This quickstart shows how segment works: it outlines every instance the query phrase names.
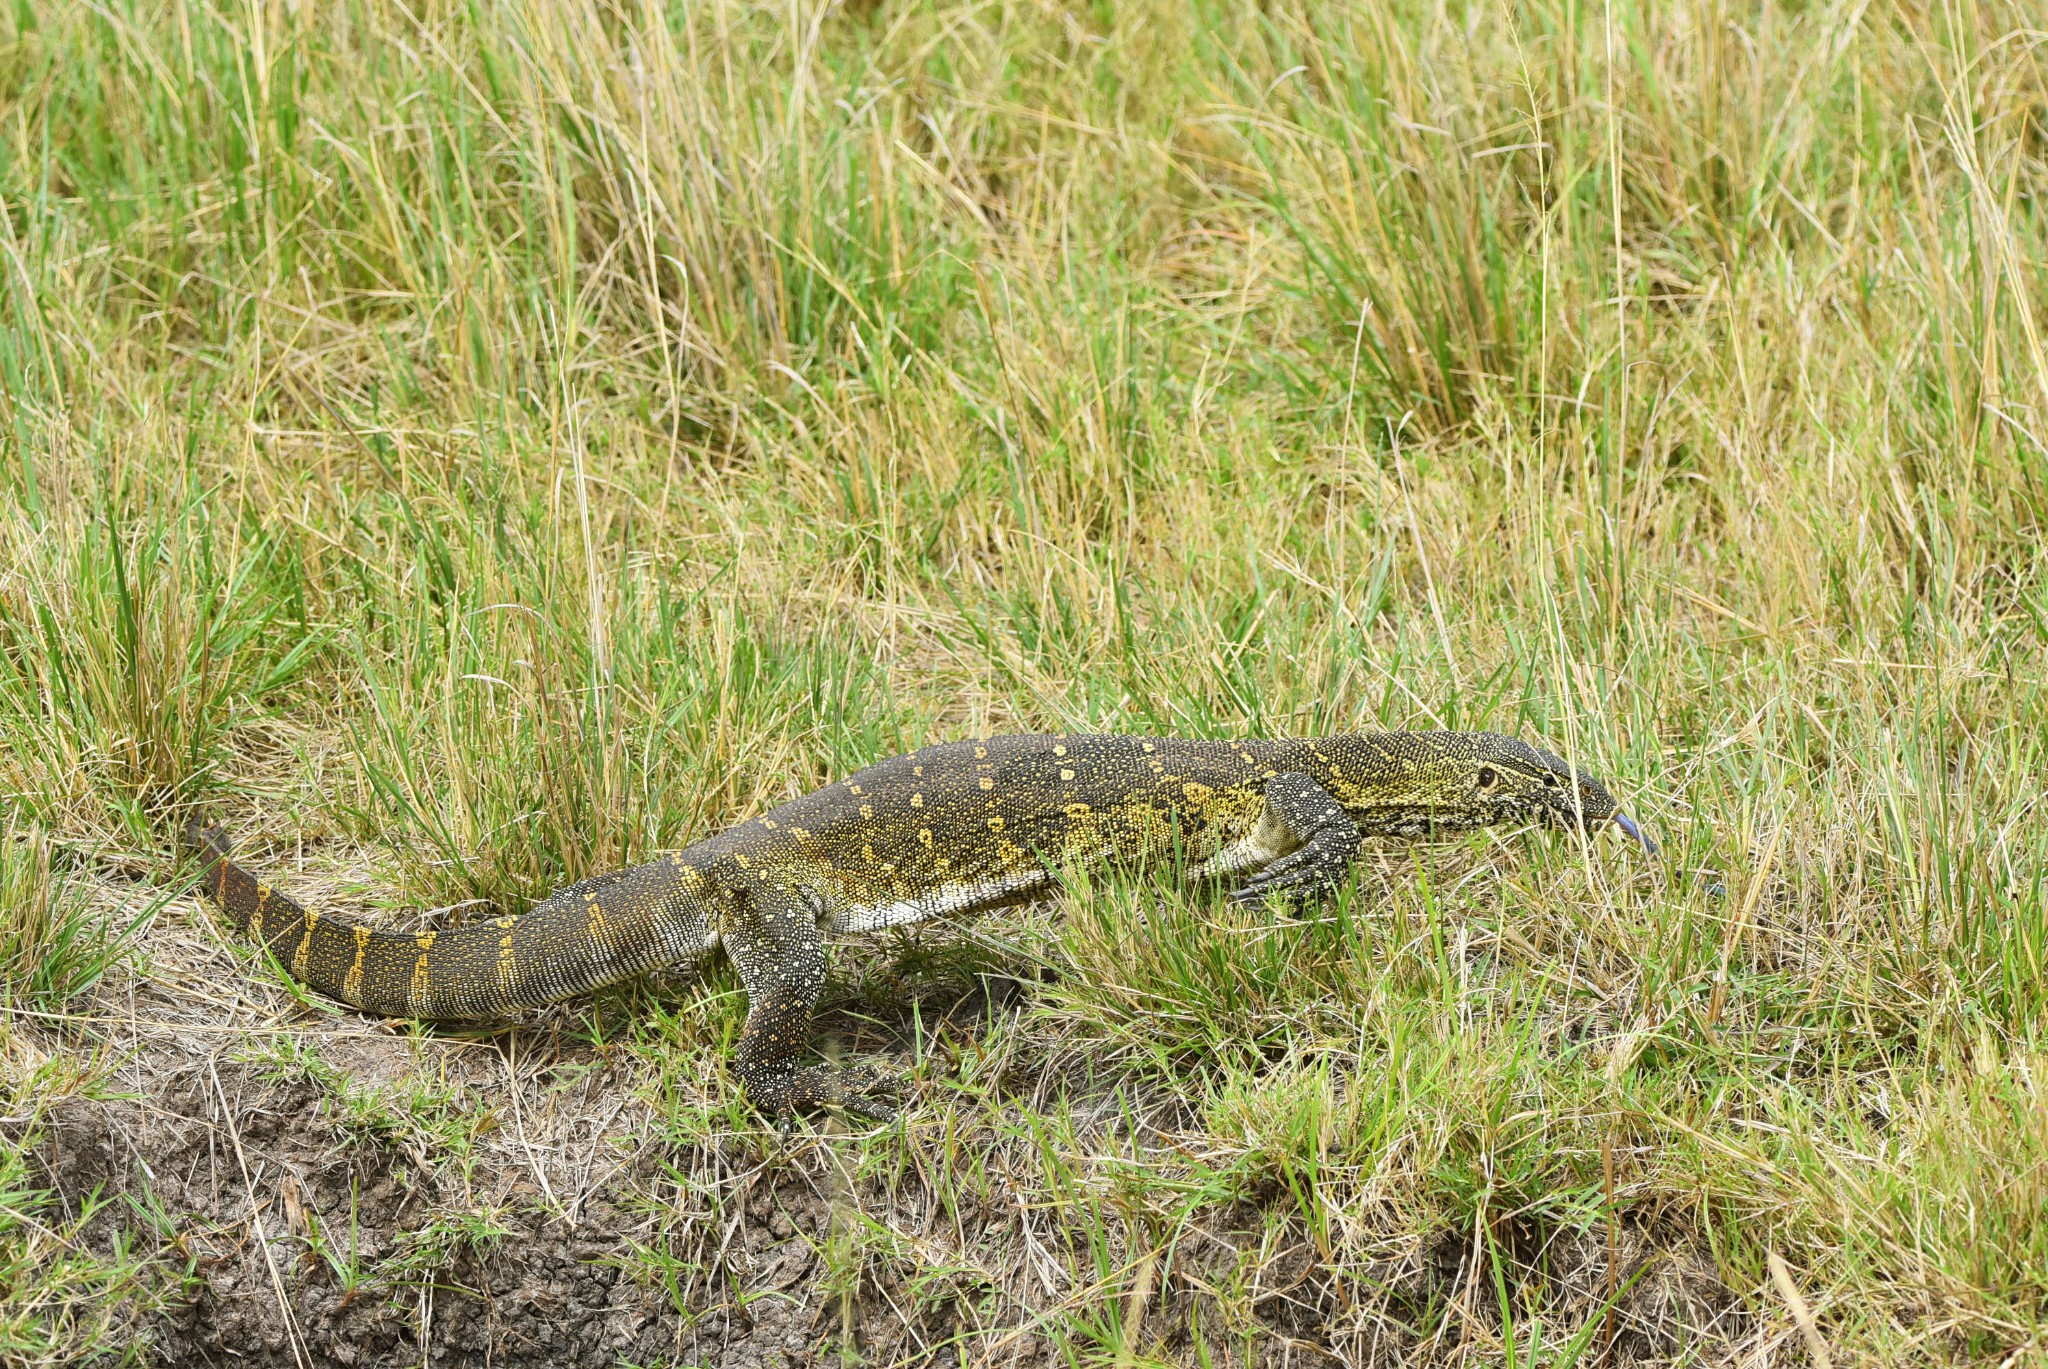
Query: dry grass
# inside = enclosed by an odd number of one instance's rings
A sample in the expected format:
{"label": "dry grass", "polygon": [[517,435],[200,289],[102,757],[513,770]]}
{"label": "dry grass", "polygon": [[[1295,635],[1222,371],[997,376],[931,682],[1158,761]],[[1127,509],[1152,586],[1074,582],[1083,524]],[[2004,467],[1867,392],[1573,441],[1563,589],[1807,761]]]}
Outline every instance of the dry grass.
{"label": "dry grass", "polygon": [[[412,1328],[379,1363],[435,1354],[436,1281],[511,1219],[570,1207],[553,1070],[601,1059],[607,1082],[577,1105],[666,1159],[613,1181],[638,1226],[603,1257],[694,1329],[688,1364],[763,1286],[724,1261],[775,1164],[815,1178],[814,1274],[796,1287],[812,1353],[896,1362],[1567,1364],[1606,1358],[1765,1363],[1808,1353],[1766,1265],[1782,1256],[1836,1364],[2048,1359],[2048,814],[2048,314],[2048,66],[2039,14],[2017,3],[1096,3],[272,3],[13,6],[0,26],[0,765],[7,881],[75,930],[61,946],[10,908],[0,1049],[10,1133],[31,1157],[68,1107],[153,1088],[150,1061],[198,1061],[192,1115],[233,1117],[219,1070],[285,1058],[294,1099],[407,1154],[437,1195],[374,1261],[335,1254],[352,1189],[292,1223],[275,1169],[219,1170],[274,1267],[252,1297],[368,1288]],[[919,1083],[901,1126],[786,1147],[731,1104],[721,1065],[740,1007],[723,970],[669,1003],[631,994],[503,1036],[506,1067],[433,1094],[434,1045],[388,1097],[316,1063],[327,1033],[188,899],[169,904],[104,980],[88,900],[121,931],[175,875],[166,833],[193,804],[216,811],[289,886],[404,909],[524,899],[675,845],[884,754],[981,729],[1065,728],[1226,735],[1436,724],[1515,730],[1585,758],[1666,840],[1664,865],[1521,835],[1378,860],[1339,907],[1279,925],[1143,884],[1069,890],[1056,918],[846,950],[834,1023]],[[0,1167],[0,1354],[25,1363],[169,1353],[164,1308],[209,1276],[187,1213],[81,1211],[61,1172]],[[983,1003],[977,983],[1031,970],[1042,980]],[[320,1347],[281,1331],[276,1363]]]}

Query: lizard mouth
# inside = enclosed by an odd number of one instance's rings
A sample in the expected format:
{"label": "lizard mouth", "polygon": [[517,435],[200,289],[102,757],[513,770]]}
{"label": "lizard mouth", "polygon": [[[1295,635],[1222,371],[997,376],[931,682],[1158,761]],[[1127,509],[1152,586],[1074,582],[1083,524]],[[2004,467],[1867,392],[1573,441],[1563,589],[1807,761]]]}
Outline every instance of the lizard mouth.
{"label": "lizard mouth", "polygon": [[1659,855],[1659,846],[1638,824],[1621,812],[1617,811],[1613,815],[1611,821],[1627,835],[1639,843],[1650,857]]}

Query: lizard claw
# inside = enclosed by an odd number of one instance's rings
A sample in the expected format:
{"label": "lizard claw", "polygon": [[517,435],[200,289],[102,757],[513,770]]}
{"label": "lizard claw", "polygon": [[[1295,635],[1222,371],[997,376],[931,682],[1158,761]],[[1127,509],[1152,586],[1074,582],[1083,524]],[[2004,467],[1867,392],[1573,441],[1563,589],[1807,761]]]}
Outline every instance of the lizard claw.
{"label": "lizard claw", "polygon": [[1304,902],[1330,893],[1341,883],[1350,863],[1348,855],[1336,859],[1312,846],[1305,846],[1269,865],[1228,895],[1230,901],[1242,904],[1257,903],[1276,893]]}
{"label": "lizard claw", "polygon": [[897,1117],[898,1109],[893,1103],[901,1098],[903,1091],[901,1080],[867,1066],[838,1068],[820,1065],[800,1070],[791,1082],[777,1115],[786,1129],[796,1110],[815,1107],[834,1107],[871,1121],[888,1122]]}

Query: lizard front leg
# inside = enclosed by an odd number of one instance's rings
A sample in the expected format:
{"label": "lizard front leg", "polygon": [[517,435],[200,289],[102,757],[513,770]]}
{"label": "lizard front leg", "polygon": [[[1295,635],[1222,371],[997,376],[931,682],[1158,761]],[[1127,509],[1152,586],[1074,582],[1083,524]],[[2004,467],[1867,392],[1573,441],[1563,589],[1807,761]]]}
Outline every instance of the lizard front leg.
{"label": "lizard front leg", "polygon": [[1288,771],[1267,781],[1263,792],[1264,809],[1249,842],[1256,849],[1273,855],[1229,897],[1235,902],[1255,902],[1277,892],[1308,899],[1329,892],[1342,882],[1357,857],[1361,837],[1355,822],[1332,795],[1308,775]]}
{"label": "lizard front leg", "polygon": [[733,889],[731,914],[721,938],[749,996],[749,1012],[731,1065],[750,1102],[762,1112],[784,1121],[797,1109],[833,1105],[873,1120],[889,1120],[895,1110],[875,1095],[888,1091],[884,1078],[873,1070],[797,1064],[809,1050],[813,1014],[825,977],[826,959],[814,909],[799,891],[750,879]]}

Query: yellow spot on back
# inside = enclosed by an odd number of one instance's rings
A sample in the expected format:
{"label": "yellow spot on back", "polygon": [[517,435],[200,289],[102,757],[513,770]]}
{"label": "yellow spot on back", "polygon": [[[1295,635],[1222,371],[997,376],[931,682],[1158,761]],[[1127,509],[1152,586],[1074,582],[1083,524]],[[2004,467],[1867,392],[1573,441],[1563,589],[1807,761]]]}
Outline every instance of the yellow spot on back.
{"label": "yellow spot on back", "polygon": [[991,777],[983,776],[979,782],[979,787],[984,791],[988,791],[994,789],[994,781]]}
{"label": "yellow spot on back", "polygon": [[873,810],[872,805],[864,803],[859,808],[862,819],[872,819],[873,815]]}
{"label": "yellow spot on back", "polygon": [[919,828],[918,837],[919,841],[928,848],[933,846],[933,836],[930,828]]}
{"label": "yellow spot on back", "polygon": [[1060,778],[1064,781],[1072,781],[1075,777],[1075,772],[1069,768],[1062,768],[1060,771]]}
{"label": "yellow spot on back", "polygon": [[863,791],[859,784],[849,783],[847,787],[850,793],[856,796],[862,795]]}
{"label": "yellow spot on back", "polygon": [[1052,748],[1053,754],[1057,757],[1064,757],[1067,753],[1067,747],[1062,744],[1057,744]]}
{"label": "yellow spot on back", "polygon": [[1153,753],[1156,749],[1154,742],[1147,741],[1142,743],[1142,748],[1145,754]]}
{"label": "yellow spot on back", "polygon": [[431,948],[436,938],[436,931],[428,930],[417,935],[415,939],[417,948],[423,953]]}
{"label": "yellow spot on back", "polygon": [[978,745],[974,748],[975,759],[986,759],[988,754],[986,746]]}
{"label": "yellow spot on back", "polygon": [[924,797],[921,792],[914,792],[910,800],[910,805],[915,808],[922,808],[924,805]]}
{"label": "yellow spot on back", "polygon": [[763,826],[770,830],[775,830],[777,826],[776,822],[772,819],[765,817],[761,819]]}
{"label": "yellow spot on back", "polygon": [[1093,810],[1086,802],[1073,802],[1066,805],[1064,811],[1070,819],[1078,819],[1090,816]]}
{"label": "yellow spot on back", "polygon": [[423,948],[417,957],[410,984],[409,1001],[416,1008],[425,1001],[430,985],[430,976],[428,966],[428,956]]}
{"label": "yellow spot on back", "polygon": [[990,831],[999,832],[1003,830],[1005,825],[1004,819],[1000,816],[992,816],[987,819],[987,825]]}

